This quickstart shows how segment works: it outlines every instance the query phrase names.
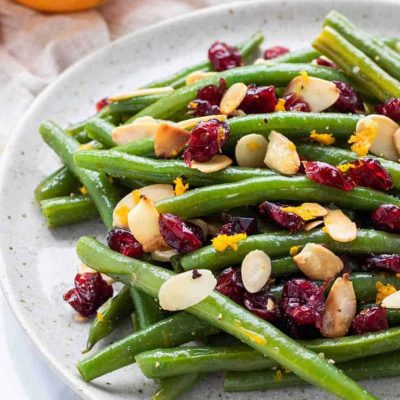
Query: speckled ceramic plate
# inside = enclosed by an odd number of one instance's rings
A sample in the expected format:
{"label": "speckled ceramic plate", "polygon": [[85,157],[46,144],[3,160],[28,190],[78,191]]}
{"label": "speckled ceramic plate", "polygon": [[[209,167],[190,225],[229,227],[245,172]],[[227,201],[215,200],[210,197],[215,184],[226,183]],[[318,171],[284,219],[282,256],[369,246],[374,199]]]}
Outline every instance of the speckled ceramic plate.
{"label": "speckled ceramic plate", "polygon": [[[95,400],[149,399],[156,386],[142,376],[134,365],[88,384],[81,381],[74,367],[81,356],[80,351],[84,345],[88,326],[74,321],[73,312],[62,302],[62,295],[71,284],[78,262],[74,249],[75,242],[81,235],[90,234],[103,238],[105,233],[100,223],[85,223],[75,227],[49,231],[44,224],[33,198],[33,190],[37,183],[60,164],[53,153],[42,141],[37,132],[38,126],[43,119],[52,119],[63,125],[78,121],[91,114],[96,100],[109,94],[136,87],[205,58],[207,48],[216,38],[232,43],[238,43],[255,31],[262,31],[266,38],[266,45],[282,44],[296,49],[307,46],[320,29],[323,17],[331,8],[336,8],[370,31],[400,36],[399,26],[400,4],[397,0],[377,1],[364,0],[352,1],[271,0],[255,2],[248,1],[206,10],[154,26],[123,38],[74,66],[62,75],[57,82],[41,94],[22,120],[3,157],[3,166],[1,176],[0,212],[1,279],[6,296],[23,327],[52,366],[83,398]],[[330,397],[314,389],[294,389],[275,392],[247,394],[222,394],[220,377],[216,376],[195,388],[185,399],[209,398],[236,399],[327,399]],[[392,379],[369,382],[365,385],[382,399],[399,399],[400,380]]]}

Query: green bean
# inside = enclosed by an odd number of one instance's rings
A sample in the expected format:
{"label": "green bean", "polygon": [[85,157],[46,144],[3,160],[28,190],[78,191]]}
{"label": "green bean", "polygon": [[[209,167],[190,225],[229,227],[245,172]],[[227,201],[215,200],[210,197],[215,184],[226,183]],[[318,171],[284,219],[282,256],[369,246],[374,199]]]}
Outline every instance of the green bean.
{"label": "green bean", "polygon": [[400,42],[398,38],[394,37],[381,37],[380,39],[384,42],[386,46],[387,46],[398,53],[400,53]]}
{"label": "green bean", "polygon": [[292,257],[280,257],[282,258],[273,259],[271,262],[272,269],[271,272],[271,276],[272,278],[276,278],[289,275],[292,275],[300,272],[299,269],[292,259]]}
{"label": "green bean", "polygon": [[287,177],[276,175],[267,177],[247,179],[237,182],[226,184],[214,185],[191,190],[182,195],[157,202],[156,207],[160,213],[172,213],[185,218],[191,218],[199,216],[203,216],[241,206],[246,205],[258,204],[265,200],[310,201],[316,199],[323,203],[335,203],[336,205],[352,209],[372,210],[383,204],[389,204],[400,205],[400,199],[375,190],[358,187],[348,192],[328,186],[318,184],[303,176]]}
{"label": "green bean", "polygon": [[109,178],[102,174],[95,172],[85,170],[76,166],[73,160],[74,153],[78,151],[79,145],[77,141],[72,137],[66,134],[62,129],[52,122],[46,122],[41,124],[40,129],[40,133],[45,141],[58,155],[63,161],[71,172],[78,178],[87,189],[98,210],[101,217],[107,228],[112,228],[112,214],[115,206],[120,198],[120,193],[117,187],[110,182]]}
{"label": "green bean", "polygon": [[152,398],[152,400],[174,400],[189,390],[197,383],[203,378],[203,375],[194,373],[195,374],[186,374],[179,376],[161,380],[160,383],[160,389]]}
{"label": "green bean", "polygon": [[97,317],[92,321],[90,328],[86,348],[83,353],[85,353],[91,350],[95,344],[108,335],[115,329],[119,322],[132,313],[133,309],[133,304],[130,295],[130,288],[124,287],[117,295],[107,301],[98,311]]}
{"label": "green bean", "polygon": [[[65,129],[66,133],[73,137],[80,142],[79,137],[84,137],[85,134],[87,138],[87,135],[85,131],[85,126],[87,122],[87,119],[85,120],[77,123],[70,126]],[[108,106],[105,106],[101,111],[96,114],[96,117],[108,120],[109,122],[113,122],[114,120],[109,114]]]}
{"label": "green bean", "polygon": [[98,216],[97,210],[89,196],[82,196],[73,196],[57,197],[44,200],[40,202],[41,210],[46,223],[49,228],[54,228],[62,226],[74,224]]}
{"label": "green bean", "polygon": [[329,80],[342,80],[347,81],[344,75],[338,71],[331,68],[327,68],[315,66],[308,64],[283,64],[269,65],[261,64],[236,68],[219,73],[208,79],[200,81],[188,86],[180,88],[169,95],[159,100],[135,115],[133,119],[144,116],[150,116],[161,119],[168,119],[181,110],[186,108],[189,102],[195,98],[199,89],[210,84],[217,84],[222,77],[226,80],[228,87],[235,83],[240,82],[247,84],[253,83],[257,85],[261,85],[266,84],[278,86],[284,86],[292,79],[300,74],[300,72],[305,71],[311,76]]}
{"label": "green bean", "polygon": [[85,126],[85,129],[89,136],[90,137],[98,141],[107,147],[107,148],[114,147],[117,145],[112,138],[112,132],[115,126],[109,122],[99,118],[92,118],[88,120]]}
{"label": "green bean", "polygon": [[228,250],[221,252],[216,251],[213,246],[206,246],[182,257],[180,262],[184,270],[189,270],[197,268],[206,268],[214,270],[218,270],[226,266],[231,265],[240,264],[247,253],[253,250],[257,249],[265,251],[269,256],[273,258],[287,255],[292,246],[301,245],[303,246],[308,243],[314,243],[325,244],[333,251],[351,254],[380,253],[397,253],[400,246],[400,235],[392,234],[375,230],[359,229],[355,240],[347,243],[341,243],[333,240],[321,230],[291,234],[284,232],[272,233],[250,236],[246,239],[238,243],[238,251]]}
{"label": "green bean", "polygon": [[39,203],[43,200],[50,199],[56,197],[67,196],[74,192],[78,190],[81,184],[71,172],[64,166],[53,173],[44,179],[36,188],[34,192],[36,201]]}
{"label": "green bean", "polygon": [[133,142],[122,145],[117,146],[112,149],[113,151],[117,151],[129,154],[134,155],[145,157],[155,157],[154,148],[154,140],[152,137],[148,137],[148,138],[137,140]]}
{"label": "green bean", "polygon": [[83,379],[87,382],[106,374],[131,364],[135,362],[136,355],[145,351],[160,347],[174,347],[212,334],[217,331],[214,327],[184,312],[180,312],[175,314],[148,327],[137,331],[110,345],[99,351],[99,352],[80,361],[77,367]]}
{"label": "green bean", "polygon": [[[226,375],[224,381],[224,391],[229,392],[238,392],[274,389],[305,385],[307,384],[291,372],[272,370],[267,371],[230,372]],[[400,350],[392,353],[379,355],[338,364],[337,367],[341,369],[346,375],[356,380],[400,376]]]}
{"label": "green bean", "polygon": [[[375,398],[336,368],[313,352],[305,348],[292,339],[288,337],[272,325],[249,312],[226,297],[214,290],[208,297],[196,305],[189,307],[186,311],[229,333],[264,355],[273,359],[277,362],[295,373],[304,380],[332,393],[343,399],[373,399]],[[77,253],[83,262],[97,271],[120,276],[125,274],[124,280],[129,281],[130,285],[142,290],[152,296],[157,297],[162,284],[175,275],[174,272],[126,257],[109,249],[94,239],[87,237],[79,239],[77,246]]]}
{"label": "green bean", "polygon": [[308,63],[312,61],[319,56],[321,56],[319,52],[311,48],[299,50],[294,51],[290,51],[289,53],[276,57],[267,61],[272,64],[281,63]]}
{"label": "green bean", "polygon": [[158,302],[152,297],[135,288],[130,288],[130,295],[136,310],[135,314],[138,322],[137,329],[142,329],[146,328],[159,321],[164,318],[164,314],[160,308]]}
{"label": "green bean", "polygon": [[353,45],[365,54],[385,71],[396,79],[400,79],[400,54],[386,46],[382,40],[377,37],[363,31],[356,26],[341,14],[336,11],[332,10],[327,16],[324,22],[324,26],[329,26],[334,29]]}
{"label": "green bean", "polygon": [[400,83],[381,68],[373,61],[336,31],[330,27],[325,27],[317,37],[313,43],[313,47],[333,61],[353,80],[362,88],[380,101],[384,101],[391,97],[400,97]]}
{"label": "green bean", "polygon": [[161,93],[159,94],[149,95],[137,97],[132,98],[116,102],[112,102],[108,107],[110,114],[115,115],[133,115],[139,112],[143,109],[149,106],[157,101],[162,98],[168,95],[170,93]]}
{"label": "green bean", "polygon": [[[329,146],[323,146],[311,144],[298,143],[297,148],[298,152],[309,160],[317,160],[326,162],[333,165],[337,165],[343,162],[350,162],[359,159],[356,154],[348,150],[338,148]],[[400,167],[399,163],[368,155],[369,158],[373,158],[379,161],[384,168],[390,173],[393,181],[394,188],[400,189]]]}

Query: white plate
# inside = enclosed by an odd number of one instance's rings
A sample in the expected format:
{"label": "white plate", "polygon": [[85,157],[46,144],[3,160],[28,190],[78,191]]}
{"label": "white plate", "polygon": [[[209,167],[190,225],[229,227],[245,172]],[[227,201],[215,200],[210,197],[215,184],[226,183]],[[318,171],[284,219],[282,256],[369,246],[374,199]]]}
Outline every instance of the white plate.
{"label": "white plate", "polygon": [[[77,391],[85,398],[95,400],[149,399],[156,387],[143,377],[134,365],[88,384],[81,382],[74,365],[81,357],[80,350],[84,347],[88,326],[74,321],[72,311],[62,300],[62,295],[71,285],[78,263],[74,248],[75,241],[83,234],[97,234],[103,240],[106,233],[99,223],[85,223],[75,227],[50,231],[45,226],[33,198],[33,191],[38,182],[57,167],[58,161],[36,132],[41,120],[52,119],[63,125],[80,120],[92,113],[95,101],[107,95],[136,87],[156,78],[160,78],[205,57],[208,45],[217,39],[236,44],[256,31],[262,31],[266,38],[266,46],[280,44],[295,48],[306,47],[320,30],[323,16],[334,7],[370,31],[399,36],[398,22],[400,7],[398,1],[342,1],[270,0],[263,2],[245,2],[206,10],[161,24],[131,35],[114,43],[74,66],[62,75],[57,82],[41,94],[23,118],[4,155],[1,179],[0,210],[0,241],[2,261],[1,279],[5,293],[22,326],[57,372]],[[331,397],[314,389],[294,389],[263,394],[221,394],[221,380],[215,377],[196,388],[186,398],[258,399],[262,397],[270,399],[327,399]],[[396,399],[400,390],[400,381],[394,379],[371,382],[365,385],[382,399]]]}

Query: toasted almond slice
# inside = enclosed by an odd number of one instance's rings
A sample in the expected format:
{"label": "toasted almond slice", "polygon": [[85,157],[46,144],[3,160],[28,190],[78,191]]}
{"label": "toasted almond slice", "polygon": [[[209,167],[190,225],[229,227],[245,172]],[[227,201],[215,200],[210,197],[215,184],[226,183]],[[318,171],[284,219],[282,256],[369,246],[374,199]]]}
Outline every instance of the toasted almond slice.
{"label": "toasted almond slice", "polygon": [[344,266],[343,261],[330,250],[319,244],[309,243],[297,254],[292,258],[300,270],[310,279],[323,280],[336,277],[337,274],[342,271]]}
{"label": "toasted almond slice", "polygon": [[203,269],[188,271],[175,275],[162,284],[158,296],[160,305],[164,310],[173,311],[184,310],[200,302],[209,296],[216,286],[217,282],[211,271]]}
{"label": "toasted almond slice", "polygon": [[324,223],[323,220],[316,220],[308,223],[304,226],[304,230],[307,231],[309,231],[320,225]]}
{"label": "toasted almond slice", "polygon": [[149,198],[142,197],[139,202],[128,214],[128,225],[130,230],[135,237],[142,245],[145,252],[151,252],[168,248],[160,232],[159,225],[159,213]]}
{"label": "toasted almond slice", "polygon": [[154,137],[154,147],[155,153],[158,158],[172,158],[176,157],[179,153],[186,145],[190,137],[190,133],[184,129],[176,125],[163,122],[159,124]]}
{"label": "toasted almond slice", "polygon": [[[98,273],[95,270],[82,263],[83,264],[80,264],[78,268],[78,272],[79,274],[90,273]],[[111,277],[105,274],[101,273],[101,275],[103,279],[108,285],[112,285],[114,281]]]}
{"label": "toasted almond slice", "polygon": [[204,220],[197,218],[193,218],[195,219],[189,219],[188,222],[190,222],[197,226],[202,230],[204,238],[207,238],[209,231],[209,226]]}
{"label": "toasted almond slice", "polygon": [[166,86],[162,87],[159,87],[143,89],[138,89],[134,91],[115,95],[108,97],[108,101],[113,102],[121,101],[124,100],[136,97],[138,97],[150,95],[160,94],[173,92],[174,88],[170,86]]}
{"label": "toasted almond slice", "polygon": [[396,130],[394,134],[394,143],[397,151],[400,155],[400,128]]}
{"label": "toasted almond slice", "polygon": [[173,186],[168,184],[152,184],[131,192],[121,199],[117,204],[113,212],[113,226],[118,227],[124,228],[128,228],[128,215],[130,211],[134,208],[139,201],[141,194],[145,196],[149,199],[154,202],[158,201],[175,196],[175,194]]}
{"label": "toasted almond slice", "polygon": [[178,122],[176,125],[183,129],[190,129],[202,122],[208,121],[212,119],[216,119],[221,122],[226,121],[227,117],[228,116],[221,114],[217,114],[219,115],[212,115],[200,117],[193,118],[186,120]]}
{"label": "toasted almond slice", "polygon": [[246,95],[247,91],[247,85],[241,82],[238,82],[229,87],[222,98],[220,105],[220,109],[222,114],[228,115],[235,111],[239,106],[243,100]]}
{"label": "toasted almond slice", "polygon": [[196,161],[192,161],[192,163],[191,167],[200,171],[204,173],[210,173],[218,171],[223,169],[227,167],[232,164],[232,160],[228,157],[224,155],[215,155],[212,159],[206,162],[202,163]]}
{"label": "toasted almond slice", "polygon": [[264,158],[268,147],[268,142],[266,138],[262,135],[253,133],[246,135],[239,139],[236,145],[235,152],[236,161],[239,166],[252,168],[263,167],[265,166],[264,162]]}
{"label": "toasted almond slice", "polygon": [[357,229],[356,224],[349,219],[340,209],[336,209],[334,210],[328,210],[328,214],[324,218],[324,222],[327,232],[332,239],[339,242],[349,242],[355,240],[357,236]]}
{"label": "toasted almond slice", "polygon": [[135,141],[149,137],[154,137],[159,126],[159,122],[153,119],[154,120],[147,119],[147,116],[145,120],[138,120],[126,125],[121,125],[115,128],[112,133],[112,140],[119,145],[130,143]]}
{"label": "toasted almond slice", "polygon": [[382,157],[388,160],[395,161],[399,161],[399,152],[397,149],[395,142],[395,133],[400,128],[398,124],[386,116],[376,114],[372,114],[359,120],[356,126],[356,132],[362,131],[373,121],[377,123],[377,134],[370,147],[369,150],[372,154]]}
{"label": "toasted almond slice", "polygon": [[264,252],[260,250],[253,250],[246,255],[243,260],[241,266],[241,276],[245,287],[247,291],[251,293],[255,293],[261,290],[269,280],[271,273],[271,260],[269,256]]}
{"label": "toasted almond slice", "polygon": [[269,136],[269,142],[264,160],[266,166],[284,175],[293,175],[298,172],[300,165],[300,159],[295,146],[288,138],[276,131],[272,131]]}
{"label": "toasted almond slice", "polygon": [[179,254],[176,249],[169,249],[171,250],[167,250],[161,251],[162,250],[157,250],[151,253],[151,258],[156,261],[163,262],[170,262],[171,258],[176,255]]}
{"label": "toasted almond slice", "polygon": [[318,78],[310,77],[297,76],[289,83],[285,90],[285,95],[295,93],[303,99],[309,106],[312,112],[320,112],[328,108],[334,104],[339,97],[340,91],[332,82]]}
{"label": "toasted almond slice", "polygon": [[186,85],[190,85],[202,80],[210,78],[216,74],[218,72],[210,71],[204,71],[198,70],[200,71],[195,71],[186,76]]}
{"label": "toasted almond slice", "polygon": [[383,299],[381,305],[383,306],[381,307],[396,309],[400,309],[400,290],[393,293]]}
{"label": "toasted almond slice", "polygon": [[350,327],[352,321],[356,313],[356,298],[352,283],[348,278],[348,274],[344,274],[343,278],[337,278],[332,287],[326,301],[324,314],[322,320],[321,332],[324,337],[333,338],[341,337],[346,335]]}

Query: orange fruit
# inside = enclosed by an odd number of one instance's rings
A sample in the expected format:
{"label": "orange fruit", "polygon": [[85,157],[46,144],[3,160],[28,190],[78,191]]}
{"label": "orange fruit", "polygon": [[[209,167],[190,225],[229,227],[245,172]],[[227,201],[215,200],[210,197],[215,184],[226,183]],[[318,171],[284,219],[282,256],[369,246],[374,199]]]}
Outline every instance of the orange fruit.
{"label": "orange fruit", "polygon": [[40,11],[49,12],[69,12],[80,11],[92,8],[104,3],[105,0],[15,0],[22,4]]}

